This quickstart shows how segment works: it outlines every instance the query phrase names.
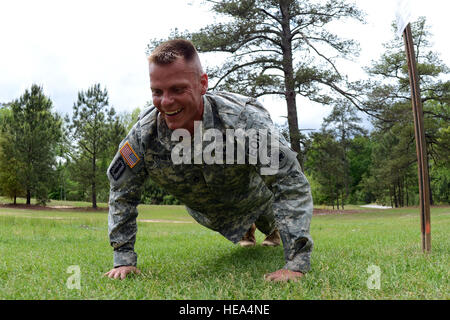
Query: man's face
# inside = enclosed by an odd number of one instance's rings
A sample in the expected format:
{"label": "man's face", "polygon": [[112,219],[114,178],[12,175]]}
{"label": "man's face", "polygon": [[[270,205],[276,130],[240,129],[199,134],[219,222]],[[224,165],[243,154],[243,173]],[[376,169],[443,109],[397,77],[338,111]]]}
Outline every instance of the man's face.
{"label": "man's face", "polygon": [[208,83],[208,79],[206,74],[201,74],[195,62],[187,62],[182,58],[178,58],[173,63],[166,65],[158,65],[151,62],[149,66],[150,78],[150,84],[152,92],[153,103],[164,118],[169,129],[173,130],[181,128],[189,130],[192,134],[194,130],[194,121],[202,119],[203,111],[203,102],[202,95],[206,94]]}

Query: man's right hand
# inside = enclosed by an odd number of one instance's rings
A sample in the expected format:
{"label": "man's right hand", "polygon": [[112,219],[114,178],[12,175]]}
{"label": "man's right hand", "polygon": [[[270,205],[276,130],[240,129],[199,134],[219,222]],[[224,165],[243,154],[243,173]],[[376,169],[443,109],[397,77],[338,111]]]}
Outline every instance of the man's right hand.
{"label": "man's right hand", "polygon": [[131,273],[140,274],[140,270],[133,266],[119,266],[121,267],[114,268],[112,269],[108,272],[103,275],[103,276],[107,276],[112,279],[118,279],[120,278],[121,280],[125,279],[128,274]]}

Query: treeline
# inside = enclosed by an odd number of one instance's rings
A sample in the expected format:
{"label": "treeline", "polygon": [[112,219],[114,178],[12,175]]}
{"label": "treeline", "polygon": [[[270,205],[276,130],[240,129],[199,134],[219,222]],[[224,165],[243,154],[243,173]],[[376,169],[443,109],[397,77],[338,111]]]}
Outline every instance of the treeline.
{"label": "treeline", "polygon": [[[396,207],[418,205],[419,201],[417,158],[408,72],[403,42],[398,37],[385,45],[385,53],[366,70],[371,80],[359,82],[357,89],[361,93],[336,102],[330,115],[324,120],[321,132],[315,132],[304,138],[306,166],[306,171],[312,183],[315,202],[343,208],[346,203],[364,203],[375,202]],[[449,69],[430,48],[430,33],[425,23],[425,19],[421,18],[412,26],[424,114],[424,122],[431,193],[430,204],[450,204],[450,81],[443,79],[448,78]],[[361,119],[357,117],[357,107],[370,115],[373,128],[369,134],[360,125]],[[351,99],[359,99],[358,103]]]}
{"label": "treeline", "polygon": [[[135,122],[140,112],[139,107],[130,113],[119,114],[109,105],[108,92],[97,83],[85,91],[79,91],[77,100],[74,104],[72,116],[63,116],[53,111],[53,103],[41,86],[34,84],[21,96],[12,102],[0,104],[0,194],[10,198],[16,204],[17,197],[26,197],[26,204],[31,204],[31,199],[35,198],[38,204],[44,205],[51,200],[91,201],[93,209],[97,207],[97,202],[107,202],[109,195],[109,182],[106,175],[106,171],[121,141]],[[145,186],[143,196],[143,203],[178,204],[177,200],[149,181]]]}

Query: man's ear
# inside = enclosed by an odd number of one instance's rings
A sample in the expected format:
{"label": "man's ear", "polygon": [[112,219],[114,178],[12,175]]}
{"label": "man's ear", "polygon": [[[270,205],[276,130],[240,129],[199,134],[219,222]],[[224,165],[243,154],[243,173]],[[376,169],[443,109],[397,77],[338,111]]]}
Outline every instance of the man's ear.
{"label": "man's ear", "polygon": [[201,93],[202,95],[206,94],[206,93],[208,89],[208,77],[206,73],[203,73],[201,76],[201,81],[200,79],[201,85],[201,90],[202,88]]}

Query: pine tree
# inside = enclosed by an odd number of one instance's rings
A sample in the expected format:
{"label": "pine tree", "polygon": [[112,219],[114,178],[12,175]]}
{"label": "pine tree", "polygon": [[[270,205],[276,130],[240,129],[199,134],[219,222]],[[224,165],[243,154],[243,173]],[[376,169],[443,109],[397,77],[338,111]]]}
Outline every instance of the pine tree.
{"label": "pine tree", "polygon": [[21,189],[25,191],[27,204],[31,204],[31,196],[35,195],[38,203],[45,204],[48,200],[48,191],[54,171],[56,155],[56,146],[61,137],[61,119],[59,115],[52,112],[52,101],[44,95],[42,87],[33,84],[30,90],[26,89],[24,94],[10,105],[11,112],[8,123],[4,123],[3,129],[5,133],[2,142],[2,166],[8,168],[10,186],[14,185],[10,193],[19,194]]}
{"label": "pine tree", "polygon": [[[354,41],[341,39],[326,28],[330,23],[348,18],[362,21],[362,13],[353,5],[341,0],[320,3],[304,0],[213,0],[205,2],[211,3],[213,12],[225,18],[227,22],[216,23],[203,28],[198,32],[179,33],[176,29],[170,38],[184,38],[192,40],[200,52],[221,52],[229,54],[226,62],[217,67],[207,70],[208,75],[217,82],[211,89],[231,91],[254,97],[266,95],[278,95],[286,100],[290,140],[293,150],[297,152],[301,166],[300,134],[298,126],[296,94],[299,94],[319,103],[328,103],[332,101],[330,91],[341,94],[345,93],[346,78],[337,68],[336,57],[350,59],[357,54],[358,48]],[[148,46],[150,51],[161,41],[154,41]]]}
{"label": "pine tree", "polygon": [[[390,149],[378,148],[383,149],[381,157],[374,155],[373,172],[377,185],[385,181],[385,187],[379,186],[379,197],[392,197],[392,203],[397,206],[402,206],[410,193],[409,189],[414,190],[416,182],[410,176],[417,159],[416,155],[408,71],[406,57],[404,50],[404,44],[401,38],[397,37],[385,45],[386,52],[366,70],[372,78],[362,90],[368,95],[365,104],[370,111],[376,118],[373,122],[375,129],[374,137],[377,144],[383,144],[389,142]],[[448,74],[449,69],[439,58],[438,54],[432,51],[430,42],[431,34],[423,17],[411,24],[412,33],[414,41],[424,115],[425,137],[429,167],[430,179],[434,180],[432,166],[448,166],[449,152],[449,142],[446,130],[450,124],[450,81],[446,81],[442,76]],[[436,192],[432,187],[430,197]],[[382,189],[387,190],[383,195]]]}
{"label": "pine tree", "polygon": [[78,182],[81,186],[88,187],[89,185],[93,209],[97,207],[97,194],[99,190],[107,188],[106,167],[109,163],[106,159],[112,159],[111,153],[112,145],[116,143],[118,139],[111,140],[112,128],[114,128],[115,132],[123,137],[125,132],[116,121],[114,108],[109,107],[108,96],[107,90],[101,88],[100,84],[95,84],[86,91],[80,91],[78,94],[78,101],[74,103],[72,120],[68,126],[69,132],[74,144],[72,172],[73,179]]}
{"label": "pine tree", "polygon": [[[343,207],[350,192],[351,179],[350,172],[350,165],[348,157],[348,154],[352,140],[355,136],[364,135],[368,132],[360,126],[361,118],[357,115],[357,111],[349,101],[345,100],[338,100],[334,106],[330,115],[324,118],[322,126],[324,131],[327,131],[336,137],[340,151],[335,157],[341,156],[340,162],[342,166],[342,177],[339,178],[343,184],[343,190],[339,190],[341,195],[341,203]],[[329,174],[333,174],[333,172],[329,172]]]}

